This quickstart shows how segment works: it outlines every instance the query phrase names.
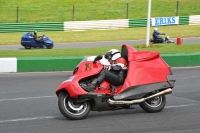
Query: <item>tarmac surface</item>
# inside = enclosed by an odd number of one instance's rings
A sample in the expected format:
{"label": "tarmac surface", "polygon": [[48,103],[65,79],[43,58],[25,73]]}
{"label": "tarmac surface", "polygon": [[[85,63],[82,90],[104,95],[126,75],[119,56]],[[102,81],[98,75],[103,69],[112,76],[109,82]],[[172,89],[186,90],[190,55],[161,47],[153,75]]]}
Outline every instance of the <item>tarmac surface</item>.
{"label": "tarmac surface", "polygon": [[[94,47],[111,46],[121,46],[123,44],[130,44],[128,45],[135,44],[146,44],[146,40],[125,40],[123,41],[112,41],[96,42],[85,42],[69,43],[55,43],[53,49],[57,49],[70,48],[87,48]],[[0,45],[0,50],[25,50],[25,49],[21,44],[18,44],[14,45]],[[196,37],[192,38],[183,38],[182,40],[182,44],[200,44],[200,37]],[[176,38],[172,38],[171,41],[172,39],[175,43],[176,45]]]}
{"label": "tarmac surface", "polygon": [[176,79],[175,87],[173,89],[173,93],[166,96],[167,103],[162,112],[156,113],[148,113],[144,111],[137,105],[133,106],[135,109],[127,109],[112,111],[97,112],[91,111],[87,118],[83,120],[72,121],[65,118],[59,111],[57,104],[57,98],[55,94],[55,90],[59,84],[68,78],[71,74],[71,72],[64,72],[18,73],[0,73],[0,133],[64,133],[62,132],[71,133],[200,133],[200,82],[199,83],[200,75],[200,67],[193,67],[191,68],[172,68],[173,74],[175,75]]}

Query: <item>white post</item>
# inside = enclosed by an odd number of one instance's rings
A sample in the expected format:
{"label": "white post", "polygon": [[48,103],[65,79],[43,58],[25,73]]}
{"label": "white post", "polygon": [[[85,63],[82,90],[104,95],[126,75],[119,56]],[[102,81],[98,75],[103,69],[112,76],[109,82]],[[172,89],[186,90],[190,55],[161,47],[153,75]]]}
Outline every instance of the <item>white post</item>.
{"label": "white post", "polygon": [[149,40],[150,28],[151,12],[151,0],[148,0],[148,12],[147,23],[147,27],[146,40],[146,45],[148,48],[149,44]]}

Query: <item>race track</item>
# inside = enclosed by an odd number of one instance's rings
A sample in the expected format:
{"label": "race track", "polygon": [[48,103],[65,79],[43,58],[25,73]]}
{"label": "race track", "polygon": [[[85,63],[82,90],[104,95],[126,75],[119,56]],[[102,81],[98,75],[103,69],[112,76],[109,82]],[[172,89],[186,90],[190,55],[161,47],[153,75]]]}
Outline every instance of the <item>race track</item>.
{"label": "race track", "polygon": [[76,121],[71,121],[64,118],[59,111],[57,104],[57,98],[54,92],[56,88],[59,84],[70,76],[71,72],[60,72],[38,73],[0,73],[0,133],[73,133],[148,133],[200,133],[200,81],[199,83],[200,75],[200,67],[195,68],[174,68],[172,69],[176,79],[175,87],[172,94],[167,95],[167,104],[165,108],[162,112],[153,114],[144,112],[139,106],[134,106],[136,109],[131,109],[114,111],[92,112],[88,115],[87,119]]}
{"label": "race track", "polygon": [[[56,49],[71,48],[87,48],[94,47],[111,46],[121,46],[123,44],[130,44],[128,45],[135,44],[146,44],[146,40],[127,40],[123,41],[113,41],[97,42],[85,42],[79,43],[81,42],[73,43],[67,43],[59,44],[55,42],[54,48],[52,49]],[[0,50],[27,50],[24,47],[19,44],[17,45],[0,45]],[[182,43],[185,44],[199,44],[200,42],[200,38],[198,37],[194,38],[183,38]],[[171,39],[176,43],[176,39],[174,38]]]}

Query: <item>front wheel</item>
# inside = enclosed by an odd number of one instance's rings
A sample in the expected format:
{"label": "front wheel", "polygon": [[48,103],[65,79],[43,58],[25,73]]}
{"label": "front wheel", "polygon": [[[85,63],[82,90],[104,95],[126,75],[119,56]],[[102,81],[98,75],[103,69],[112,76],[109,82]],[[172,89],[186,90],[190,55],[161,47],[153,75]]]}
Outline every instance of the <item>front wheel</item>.
{"label": "front wheel", "polygon": [[145,101],[139,104],[140,107],[144,110],[149,113],[154,113],[159,112],[164,108],[166,103],[166,99],[165,95],[161,96],[158,96],[151,99]]}
{"label": "front wheel", "polygon": [[76,120],[85,119],[89,113],[91,108],[90,103],[88,101],[84,101],[80,103],[76,103],[76,100],[78,99],[71,98],[69,94],[65,92],[61,92],[59,96],[58,105],[59,109],[63,116],[64,116],[69,119],[74,120]]}
{"label": "front wheel", "polygon": [[53,48],[53,44],[45,44],[47,48],[48,49],[52,49]]}

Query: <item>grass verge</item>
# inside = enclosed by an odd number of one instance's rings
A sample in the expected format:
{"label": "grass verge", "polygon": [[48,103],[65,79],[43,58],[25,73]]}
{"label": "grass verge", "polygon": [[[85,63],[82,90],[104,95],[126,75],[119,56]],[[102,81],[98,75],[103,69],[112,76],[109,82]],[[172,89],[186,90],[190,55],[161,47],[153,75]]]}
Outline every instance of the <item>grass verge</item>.
{"label": "grass verge", "polygon": [[[94,30],[80,31],[60,32],[40,32],[37,34],[41,35],[45,34],[49,36],[55,43],[61,43],[80,42],[89,42],[108,41],[127,40],[132,40],[145,39],[146,37],[146,27],[142,27],[144,28],[129,28],[123,29],[103,30]],[[163,32],[170,36],[172,38],[176,38],[179,36],[184,38],[185,37],[199,37],[200,35],[200,26],[198,25],[194,25],[188,26],[190,25],[181,25],[177,26],[161,26],[159,27],[159,31]],[[0,33],[0,45],[7,45],[14,44],[19,45],[20,43],[21,36],[25,33]],[[154,27],[151,27],[150,32],[151,34],[153,31]],[[150,37],[152,36],[150,33]]]}
{"label": "grass verge", "polygon": [[[93,20],[119,19],[132,18],[146,18],[147,14],[148,0],[64,0],[43,0],[41,3],[41,0],[25,0],[27,1],[21,0],[0,0],[0,7],[1,11],[0,16],[0,23],[15,23],[18,16],[18,22],[22,23],[27,22],[58,22],[69,21],[76,20],[74,21]],[[153,17],[172,16],[176,15],[176,8],[177,0],[152,0],[152,9],[151,16]],[[179,16],[187,16],[191,15],[200,14],[200,7],[199,9],[200,1],[198,0],[179,0],[179,4],[178,13]],[[18,8],[18,15],[17,13],[17,6]],[[74,4],[74,9],[73,7]],[[127,12],[128,9],[128,14]]]}
{"label": "grass verge", "polygon": [[[72,49],[74,48],[66,49],[43,49],[25,50],[9,50],[1,51],[0,53],[0,57],[53,57],[72,56],[88,56],[101,54],[105,54],[109,49],[116,48],[120,50],[121,47],[119,46],[106,46],[108,47],[94,48],[90,48]],[[171,44],[153,44],[153,46],[146,48],[138,48],[138,45],[131,45],[139,51],[144,51],[148,50],[153,51],[158,51],[162,54],[174,54],[189,53],[200,52],[200,44],[185,44],[181,45]]]}

